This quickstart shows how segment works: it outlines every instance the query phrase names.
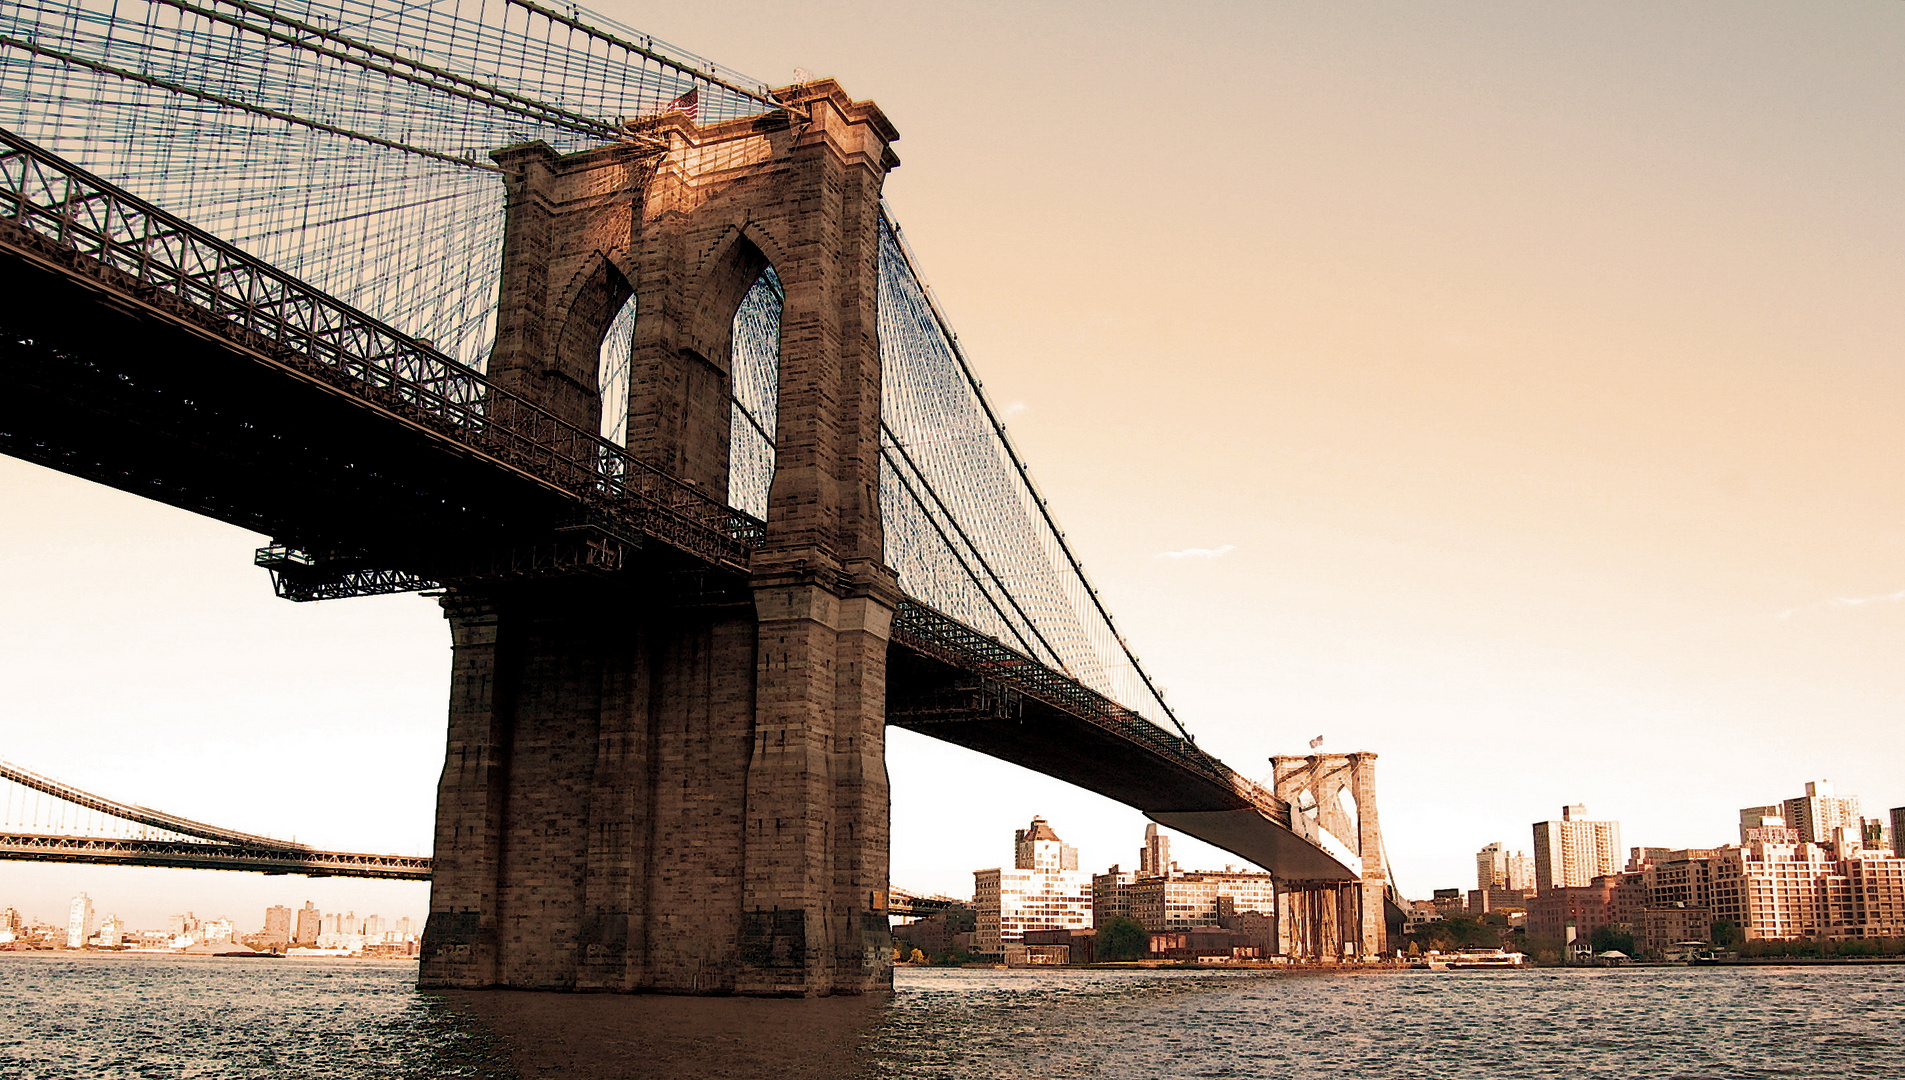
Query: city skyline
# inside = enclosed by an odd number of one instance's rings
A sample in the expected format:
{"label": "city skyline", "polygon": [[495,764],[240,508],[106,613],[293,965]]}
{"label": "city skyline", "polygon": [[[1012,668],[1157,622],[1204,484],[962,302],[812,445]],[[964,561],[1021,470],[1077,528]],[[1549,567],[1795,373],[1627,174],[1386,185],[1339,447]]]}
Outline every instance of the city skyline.
{"label": "city skyline", "polygon": [[[12,908],[24,919],[49,925],[66,923],[74,896],[89,896],[97,919],[114,916],[130,931],[160,930],[182,915],[207,920],[230,919],[242,936],[265,929],[268,911],[282,906],[294,915],[308,903],[328,917],[364,911],[359,920],[376,915],[392,925],[404,918],[421,928],[427,911],[427,885],[419,891],[416,883],[369,883],[407,885],[420,896],[414,906],[367,910],[349,906],[349,899],[361,895],[377,896],[377,891],[310,889],[295,895],[282,889],[287,877],[244,874],[275,890],[226,892],[213,881],[209,889],[200,885],[209,874],[241,875],[230,872],[155,868],[78,865],[62,867],[69,871],[118,871],[114,874],[85,875],[91,887],[73,889],[65,898],[51,898],[47,891],[59,883],[57,878],[17,885],[0,876],[0,909]],[[140,881],[141,871],[154,870],[184,876],[156,884]],[[171,902],[177,897],[215,897],[214,904],[207,906]],[[232,905],[229,896],[239,896],[244,905],[261,898],[269,901],[254,907]],[[313,898],[321,893],[333,896],[337,907],[329,907]],[[58,865],[9,863],[0,866],[54,866]],[[317,879],[296,879],[318,885]],[[325,879],[325,883],[341,883],[336,879]]]}
{"label": "city skyline", "polygon": [[[1828,776],[1875,815],[1905,802],[1897,708],[1905,698],[1905,490],[1899,483],[1904,225],[1891,209],[1905,163],[1889,125],[1905,99],[1891,66],[1905,29],[1898,5],[1737,3],[1529,10],[1512,5],[1259,8],[1023,5],[972,14],[896,2],[873,18],[847,4],[601,7],[611,15],[771,80],[804,66],[880,103],[903,134],[888,195],[967,349],[1118,622],[1202,745],[1249,776],[1321,733],[1329,750],[1375,750],[1386,840],[1406,894],[1468,883],[1480,842],[1522,843],[1529,823],[1577,801],[1622,822],[1628,841],[1673,847],[1728,842],[1740,808]],[[440,612],[415,596],[291,606],[248,563],[258,536],[2,459],[0,671],[9,682],[4,758],[92,791],[226,826],[347,850],[428,851],[450,652]],[[1035,812],[1060,823],[1091,866],[1123,862],[1145,820],[1133,810],[908,733],[891,731],[895,886],[945,892]],[[133,890],[166,894],[157,907],[234,912],[285,902],[422,912],[426,886],[308,881],[294,901],[273,882],[224,874],[0,864],[0,905]],[[1157,57],[1195,57],[1208,89],[1188,99],[1134,77]],[[1239,861],[1180,837],[1173,854],[1186,867]],[[1134,169],[1135,144],[1163,146]]]}
{"label": "city skyline", "polygon": [[[95,902],[100,916],[115,915],[128,929],[148,929],[193,907],[188,904],[171,904],[167,898],[176,895],[261,895],[256,888],[229,894],[216,887],[233,879],[251,879],[267,889],[281,885],[287,876],[164,868],[0,862],[0,887],[11,886],[47,904],[69,903],[51,896],[64,874],[101,883],[94,888],[118,888],[131,896],[126,910],[141,913],[130,918]],[[1034,813],[1032,829],[1015,829],[1014,865],[1021,869],[1047,865],[1043,857],[1049,856],[1051,868],[1083,872],[1087,877],[1107,870],[1137,877],[1153,876],[1163,870],[1194,875],[1246,870],[1253,866],[1234,855],[1150,823],[1145,823],[1135,863],[1081,855],[1076,846],[1036,832],[1050,829],[1045,815]],[[422,899],[417,911],[427,911],[427,884],[414,882],[378,882],[336,878],[314,879],[288,875],[312,886],[332,886],[306,890],[310,893],[324,891],[338,898],[336,907],[315,904],[328,918],[356,908],[347,906],[355,897]],[[1497,866],[1497,887],[1537,891],[1536,857],[1496,839],[1472,854],[1471,872],[1479,888],[1485,865]],[[1619,873],[1631,853],[1726,846],[1732,840],[1723,838],[1713,843],[1614,845],[1610,858],[1581,871],[1571,885],[1578,888],[1602,873]],[[1817,787],[1820,797],[1860,807],[1857,793],[1839,792],[1830,780],[1803,781],[1807,795],[1760,806],[1740,808],[1741,842],[1745,844],[1748,812],[1781,810],[1810,798]],[[1532,822],[1537,846],[1542,828],[1567,823],[1589,826],[1610,826],[1617,841],[1621,834],[1618,821],[1579,820],[1586,807],[1575,804],[1563,807],[1563,819]],[[33,907],[34,900],[25,901],[0,895],[0,907],[13,907],[24,917],[52,924],[54,919]],[[1170,854],[1173,841],[1214,859],[1187,870]],[[1413,900],[1426,899],[1435,889],[1463,891],[1461,884],[1439,881],[1406,887],[1403,893]],[[1886,823],[1888,815],[1894,831],[1905,807],[1864,813],[1863,818]],[[39,872],[39,881],[25,883],[11,882],[3,871],[13,867]],[[128,875],[164,878],[164,884],[127,891]],[[975,899],[977,890],[936,890],[912,886],[918,893],[948,895],[960,899]],[[1831,835],[1818,838],[1789,823],[1797,838],[1829,844]],[[421,914],[386,916],[390,922],[407,917],[421,927]],[[222,912],[217,918],[231,918],[242,926],[244,920]],[[909,883],[895,882],[895,888],[908,889]],[[952,876],[970,879],[972,872]],[[1516,884],[1519,874],[1526,884]]]}

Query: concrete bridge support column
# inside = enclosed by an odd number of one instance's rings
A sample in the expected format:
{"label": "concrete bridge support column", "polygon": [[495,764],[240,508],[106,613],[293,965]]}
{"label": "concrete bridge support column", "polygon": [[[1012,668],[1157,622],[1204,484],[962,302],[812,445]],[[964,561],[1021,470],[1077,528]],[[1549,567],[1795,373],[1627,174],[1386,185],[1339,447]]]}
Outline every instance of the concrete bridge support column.
{"label": "concrete bridge support column", "polygon": [[1356,893],[1356,948],[1362,957],[1376,957],[1388,952],[1388,940],[1385,901],[1389,886],[1389,871],[1381,837],[1374,774],[1375,753],[1363,752],[1350,755],[1353,792],[1358,806],[1356,849],[1361,858],[1360,881],[1353,888]]}
{"label": "concrete bridge support column", "polygon": [[738,261],[721,252],[756,252],[776,269],[784,290],[777,453],[764,545],[754,558],[752,585],[760,634],[754,750],[749,773],[742,951],[737,989],[750,993],[853,992],[891,985],[886,914],[889,797],[884,758],[886,649],[899,594],[896,576],[883,562],[884,540],[878,503],[880,364],[877,330],[879,193],[885,172],[897,163],[887,144],[896,134],[873,106],[852,101],[829,81],[786,92],[790,107],[806,117],[768,168],[713,188],[692,219],[692,247],[712,255],[711,283]]}
{"label": "concrete bridge support column", "polygon": [[448,756],[438,799],[437,864],[421,974],[422,985],[797,995],[863,992],[891,985],[886,910],[889,802],[884,762],[885,658],[898,582],[885,564],[879,507],[878,198],[896,134],[876,108],[823,81],[777,92],[790,111],[698,128],[677,115],[650,126],[669,149],[653,162],[622,146],[562,157],[538,143],[497,153],[509,183],[511,217],[494,377],[579,425],[594,425],[593,357],[606,326],[628,295],[637,301],[627,436],[629,451],[720,499],[726,495],[733,314],[750,286],[771,265],[784,287],[776,458],[764,540],[749,569],[714,600],[673,598],[662,580],[529,582],[506,589],[453,588],[445,603],[456,645]]}
{"label": "concrete bridge support column", "polygon": [[753,699],[754,621],[746,603],[687,609],[637,595],[617,594],[613,604],[590,588],[567,584],[524,586],[483,595],[455,592],[444,599],[455,645],[448,755],[440,787],[432,910],[425,937],[422,978],[425,985],[706,992],[730,990],[740,922],[742,823]]}
{"label": "concrete bridge support column", "polygon": [[1374,752],[1273,757],[1275,794],[1291,803],[1294,830],[1315,839],[1324,834],[1346,852],[1351,869],[1358,873],[1358,881],[1331,883],[1292,883],[1288,941],[1302,955],[1320,958],[1373,957],[1387,951],[1387,930],[1384,904],[1388,886],[1388,873],[1382,845],[1374,779]]}

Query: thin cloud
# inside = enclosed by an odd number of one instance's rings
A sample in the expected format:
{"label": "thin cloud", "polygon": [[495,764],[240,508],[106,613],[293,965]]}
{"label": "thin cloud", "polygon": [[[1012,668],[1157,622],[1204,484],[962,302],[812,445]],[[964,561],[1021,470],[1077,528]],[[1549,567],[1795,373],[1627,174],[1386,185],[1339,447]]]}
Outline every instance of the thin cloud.
{"label": "thin cloud", "polygon": [[1180,550],[1157,553],[1156,558],[1179,560],[1188,559],[1200,559],[1207,560],[1219,558],[1234,550],[1234,545],[1227,544],[1217,548],[1188,548]]}
{"label": "thin cloud", "polygon": [[1787,609],[1779,612],[1778,619],[1785,620],[1804,612],[1820,610],[1840,610],[1860,607],[1872,604],[1889,604],[1905,602],[1905,589],[1895,592],[1862,597],[1844,597],[1834,598],[1808,605]]}
{"label": "thin cloud", "polygon": [[1007,418],[1015,416],[1027,411],[1028,407],[1026,403],[1022,401],[1015,401],[1006,405],[1000,412],[1001,418]]}

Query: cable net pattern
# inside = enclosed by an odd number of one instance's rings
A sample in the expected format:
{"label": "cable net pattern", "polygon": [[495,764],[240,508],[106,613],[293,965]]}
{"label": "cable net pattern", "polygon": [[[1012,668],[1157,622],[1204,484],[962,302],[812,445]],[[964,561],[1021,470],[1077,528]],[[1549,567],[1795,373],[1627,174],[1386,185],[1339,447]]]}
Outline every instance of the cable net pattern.
{"label": "cable net pattern", "polygon": [[51,836],[96,837],[167,842],[210,840],[225,843],[284,845],[284,841],[219,828],[145,808],[114,802],[33,773],[11,763],[0,761],[0,831]]}
{"label": "cable net pattern", "polygon": [[733,321],[730,382],[732,387],[728,503],[763,522],[768,518],[768,500],[775,467],[778,412],[780,323],[785,299],[779,278],[771,267],[766,269],[740,304]]}
{"label": "cable net pattern", "polygon": [[881,219],[879,333],[882,361],[881,500],[888,560],[909,596],[1001,641],[1152,720],[1176,719],[1121,638],[982,391],[888,210]]}
{"label": "cable net pattern", "polygon": [[605,330],[599,353],[598,387],[602,408],[600,432],[603,438],[619,446],[626,447],[633,344],[637,310],[637,298],[631,295]]}
{"label": "cable net pattern", "polygon": [[[778,413],[780,319],[785,297],[775,271],[769,266],[751,288],[735,312],[732,327],[728,504],[760,522],[768,517],[768,499],[776,460],[775,435]],[[621,447],[626,444],[637,300],[630,296],[606,330],[600,349],[598,377],[602,403],[601,436]]]}
{"label": "cable net pattern", "polygon": [[491,150],[539,138],[564,153],[625,137],[618,120],[656,114],[692,90],[701,123],[768,111],[774,106],[760,84],[601,17],[513,0],[18,0],[0,7],[0,124],[480,370],[493,337],[504,206]]}
{"label": "cable net pattern", "polygon": [[[660,114],[692,90],[696,120],[704,124],[776,108],[764,85],[576,7],[548,8],[528,0],[19,0],[0,7],[0,125],[115,182],[307,283],[478,370],[492,345],[504,218],[503,186],[489,152],[535,139],[566,153],[637,136],[622,121]],[[881,487],[889,559],[910,596],[1141,714],[1176,722],[1113,626],[991,409],[889,214],[882,222],[879,334],[885,371]],[[729,504],[764,519],[774,465],[781,289],[771,269],[755,284],[734,318]],[[604,439],[625,446],[630,355],[638,313],[631,299],[610,327],[600,350]]]}

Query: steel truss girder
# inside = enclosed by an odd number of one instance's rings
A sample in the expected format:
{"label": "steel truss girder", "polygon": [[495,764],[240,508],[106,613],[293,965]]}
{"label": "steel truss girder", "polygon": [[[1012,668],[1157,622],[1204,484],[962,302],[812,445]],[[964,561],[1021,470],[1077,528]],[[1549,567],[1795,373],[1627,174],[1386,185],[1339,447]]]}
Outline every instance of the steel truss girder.
{"label": "steel truss girder", "polygon": [[314,877],[354,877],[390,880],[430,880],[432,860],[427,857],[320,851],[294,847],[257,847],[211,842],[143,840],[11,833],[0,833],[0,859],[52,862],[133,865],[260,872],[270,874],[296,874]]}
{"label": "steel truss girder", "polygon": [[[1187,740],[1171,734],[1141,716],[1071,678],[915,600],[904,600],[894,615],[892,642],[936,659],[989,684],[1039,702],[1113,733],[1120,739],[1141,746],[1169,764],[1234,793],[1241,805],[1253,806],[1274,820],[1289,823],[1289,805],[1259,785],[1241,776]],[[965,719],[976,719],[978,714],[966,714]]]}
{"label": "steel truss girder", "polygon": [[431,559],[423,556],[411,570],[372,565],[365,555],[314,554],[279,542],[257,550],[253,563],[270,571],[276,596],[301,602],[430,590],[452,585],[464,587],[527,579],[565,577],[584,574],[611,578],[626,569],[628,553],[643,546],[639,537],[617,537],[589,525],[560,528],[553,539],[540,543],[520,544]]}
{"label": "steel truss girder", "polygon": [[932,725],[981,721],[1013,722],[1022,719],[1024,714],[1024,698],[1020,692],[997,681],[980,677],[968,677],[946,686],[910,696],[902,703],[896,703],[889,694],[886,713],[888,722],[910,727],[928,727]]}
{"label": "steel truss girder", "polygon": [[761,525],[594,434],[576,428],[413,339],[12,134],[0,130],[0,250],[106,293],[121,303],[211,336],[243,355],[346,396],[395,420],[559,492],[573,502],[699,558],[743,571]]}

